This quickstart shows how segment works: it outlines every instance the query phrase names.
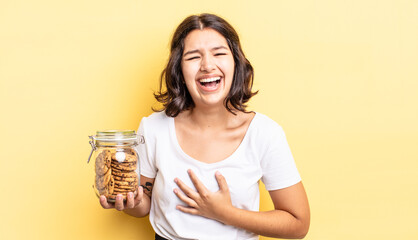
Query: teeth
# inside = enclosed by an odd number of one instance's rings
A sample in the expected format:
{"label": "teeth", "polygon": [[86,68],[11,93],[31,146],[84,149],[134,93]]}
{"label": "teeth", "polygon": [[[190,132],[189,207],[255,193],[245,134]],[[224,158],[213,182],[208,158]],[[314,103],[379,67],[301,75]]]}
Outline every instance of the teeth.
{"label": "teeth", "polygon": [[211,78],[203,79],[198,80],[202,83],[212,82],[215,81],[220,80],[220,77],[215,77]]}

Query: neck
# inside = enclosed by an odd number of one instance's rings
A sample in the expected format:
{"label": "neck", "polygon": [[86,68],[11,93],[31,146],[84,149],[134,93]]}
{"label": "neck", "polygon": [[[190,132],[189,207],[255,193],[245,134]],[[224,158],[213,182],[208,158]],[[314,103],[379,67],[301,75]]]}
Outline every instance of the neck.
{"label": "neck", "polygon": [[197,108],[195,107],[194,109],[190,110],[189,115],[193,122],[201,128],[204,129],[210,129],[208,128],[215,129],[224,128],[228,127],[228,126],[230,122],[236,115],[234,115],[230,112],[223,106],[221,107],[223,108],[213,108],[209,109]]}

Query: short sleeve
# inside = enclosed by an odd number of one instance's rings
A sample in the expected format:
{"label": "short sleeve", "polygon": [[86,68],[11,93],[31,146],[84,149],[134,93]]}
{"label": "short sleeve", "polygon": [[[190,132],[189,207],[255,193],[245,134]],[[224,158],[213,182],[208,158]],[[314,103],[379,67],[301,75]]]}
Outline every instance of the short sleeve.
{"label": "short sleeve", "polygon": [[274,122],[274,124],[269,124],[271,129],[269,129],[268,133],[269,137],[265,138],[265,142],[266,146],[264,154],[262,155],[261,164],[262,171],[263,173],[262,180],[268,191],[282,189],[293,185],[301,181],[301,178],[298,171],[290,149],[284,132],[281,126]]}
{"label": "short sleeve", "polygon": [[155,145],[155,139],[153,139],[153,137],[148,134],[147,129],[147,119],[145,116],[141,121],[138,131],[138,135],[143,137],[145,141],[143,144],[140,143],[137,148],[139,156],[139,164],[140,174],[146,177],[151,178],[155,178],[157,170],[156,171],[155,159],[155,155],[152,150]]}

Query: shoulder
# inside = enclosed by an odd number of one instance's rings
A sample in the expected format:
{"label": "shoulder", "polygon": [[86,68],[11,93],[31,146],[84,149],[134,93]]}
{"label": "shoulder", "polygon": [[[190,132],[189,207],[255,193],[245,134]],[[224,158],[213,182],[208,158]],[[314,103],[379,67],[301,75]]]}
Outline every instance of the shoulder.
{"label": "shoulder", "polygon": [[145,125],[147,128],[150,127],[154,127],[168,124],[170,117],[169,117],[164,113],[166,112],[155,112],[153,113],[147,117],[143,117],[141,121],[141,125]]}
{"label": "shoulder", "polygon": [[140,123],[138,131],[140,134],[144,135],[149,138],[153,136],[156,136],[160,134],[167,134],[169,129],[170,121],[171,118],[166,115],[165,112],[156,112],[146,117],[143,117]]}
{"label": "shoulder", "polygon": [[263,134],[272,135],[283,132],[281,125],[279,125],[276,121],[265,115],[261,113],[257,112],[253,120],[253,123],[255,131],[263,133]]}
{"label": "shoulder", "polygon": [[258,151],[265,152],[272,148],[286,143],[287,142],[285,133],[281,125],[274,120],[267,116],[263,114],[256,112],[256,116],[254,117],[253,121],[250,126],[248,133],[250,141],[253,146],[257,146]]}

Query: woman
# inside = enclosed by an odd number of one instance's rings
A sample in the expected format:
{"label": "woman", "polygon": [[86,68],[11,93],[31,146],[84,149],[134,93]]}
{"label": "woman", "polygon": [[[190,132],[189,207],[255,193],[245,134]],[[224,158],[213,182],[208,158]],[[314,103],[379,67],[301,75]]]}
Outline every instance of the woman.
{"label": "woman", "polygon": [[[213,14],[202,14],[188,17],[178,27],[172,39],[170,58],[161,78],[160,91],[155,94],[156,99],[163,104],[164,110],[142,119],[138,132],[145,137],[145,143],[139,147],[141,174],[140,186],[136,198],[130,192],[125,203],[119,195],[115,204],[108,203],[103,195],[99,201],[104,208],[114,208],[136,217],[150,216],[150,221],[156,233],[156,239],[258,239],[258,235],[285,238],[303,238],[308,232],[310,216],[307,198],[282,128],[269,118],[259,113],[245,111],[246,103],[255,94],[251,90],[253,78],[253,69],[242,51],[237,33],[225,20]],[[259,180],[263,181],[273,201],[275,209],[267,212],[259,212]],[[167,90],[162,90],[164,83]]]}

